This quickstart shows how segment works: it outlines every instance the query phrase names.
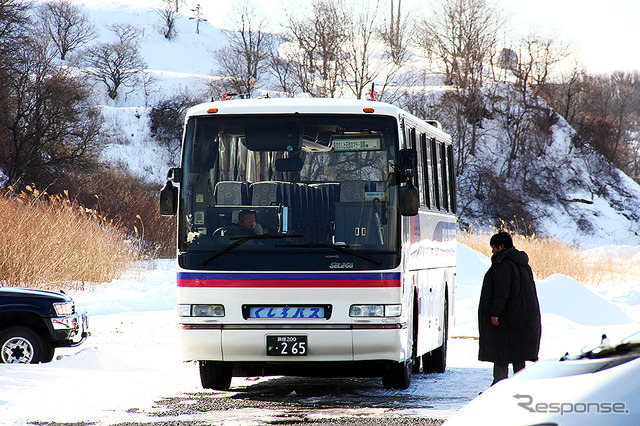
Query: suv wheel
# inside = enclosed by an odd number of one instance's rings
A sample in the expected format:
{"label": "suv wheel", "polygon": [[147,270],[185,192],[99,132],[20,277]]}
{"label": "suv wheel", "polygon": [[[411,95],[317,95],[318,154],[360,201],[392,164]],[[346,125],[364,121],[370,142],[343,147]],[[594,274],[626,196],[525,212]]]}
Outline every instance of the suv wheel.
{"label": "suv wheel", "polygon": [[30,328],[21,326],[14,326],[2,330],[0,334],[0,362],[5,363],[39,363],[45,361],[50,350],[42,338],[37,332]]}

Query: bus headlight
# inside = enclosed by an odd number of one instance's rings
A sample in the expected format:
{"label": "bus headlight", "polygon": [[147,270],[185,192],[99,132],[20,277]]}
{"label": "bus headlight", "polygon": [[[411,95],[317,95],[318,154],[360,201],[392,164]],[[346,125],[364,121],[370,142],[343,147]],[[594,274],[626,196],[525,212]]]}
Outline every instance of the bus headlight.
{"label": "bus headlight", "polygon": [[385,305],[385,317],[398,317],[400,316],[402,312],[401,306],[402,305],[399,304],[395,305]]}
{"label": "bus headlight", "polygon": [[395,304],[393,305],[351,305],[349,315],[352,317],[397,317],[401,315],[401,304]]}
{"label": "bus headlight", "polygon": [[186,304],[179,304],[178,307],[178,315],[182,317],[225,317],[225,309],[223,305],[196,304],[192,305]]}

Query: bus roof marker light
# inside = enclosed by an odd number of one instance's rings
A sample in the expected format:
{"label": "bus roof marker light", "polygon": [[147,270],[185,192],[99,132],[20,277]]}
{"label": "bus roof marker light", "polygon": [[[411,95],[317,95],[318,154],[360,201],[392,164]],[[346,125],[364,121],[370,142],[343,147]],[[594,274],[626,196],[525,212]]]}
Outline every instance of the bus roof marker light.
{"label": "bus roof marker light", "polygon": [[374,108],[368,107],[364,108],[363,107],[363,112],[366,113],[372,113],[374,112]]}
{"label": "bus roof marker light", "polygon": [[209,108],[207,111],[207,113],[216,113],[218,112],[218,108]]}

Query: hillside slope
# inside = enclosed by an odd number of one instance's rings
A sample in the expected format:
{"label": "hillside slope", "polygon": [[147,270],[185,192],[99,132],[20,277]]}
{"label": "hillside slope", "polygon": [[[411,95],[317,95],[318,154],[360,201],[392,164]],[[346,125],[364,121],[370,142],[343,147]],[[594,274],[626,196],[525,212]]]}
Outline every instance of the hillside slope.
{"label": "hillside slope", "polygon": [[[221,31],[204,22],[200,23],[200,34],[195,34],[195,22],[183,16],[178,20],[178,37],[170,42],[159,33],[160,17],[142,0],[121,0],[110,2],[99,0],[82,7],[101,29],[101,40],[109,40],[111,35],[107,28],[114,23],[128,23],[145,30],[141,50],[149,70],[155,80],[150,90],[138,90],[112,101],[97,88],[96,103],[101,105],[113,141],[102,153],[104,161],[125,165],[137,174],[162,186],[167,168],[171,166],[167,152],[153,143],[149,135],[147,112],[159,100],[185,90],[206,98],[206,83],[217,77],[211,76],[215,66],[212,52],[223,46],[225,40]],[[510,176],[501,180],[500,184],[508,188],[512,197],[520,197],[524,202],[540,233],[590,247],[605,244],[640,244],[640,186],[619,171],[611,169],[602,158],[595,160],[603,165],[594,171],[593,152],[586,147],[576,147],[572,141],[574,130],[561,118],[550,129],[549,138],[539,152],[533,153],[527,159],[531,165],[528,174]],[[503,176],[508,160],[504,124],[497,119],[486,120],[484,133],[476,157],[477,162],[493,164],[495,176]],[[465,204],[462,221],[466,223],[494,224],[500,213],[500,206],[486,206],[490,196],[465,197],[465,188],[460,188],[460,202]],[[442,85],[424,89],[432,90],[435,97],[442,96]],[[491,188],[492,182],[486,183],[488,192],[501,190],[502,186]],[[448,125],[446,117],[439,117],[446,131]],[[554,177],[550,179],[547,170],[555,170]],[[464,175],[460,180],[461,186],[466,184]],[[539,191],[526,191],[534,185]],[[508,222],[514,217],[500,217]]]}

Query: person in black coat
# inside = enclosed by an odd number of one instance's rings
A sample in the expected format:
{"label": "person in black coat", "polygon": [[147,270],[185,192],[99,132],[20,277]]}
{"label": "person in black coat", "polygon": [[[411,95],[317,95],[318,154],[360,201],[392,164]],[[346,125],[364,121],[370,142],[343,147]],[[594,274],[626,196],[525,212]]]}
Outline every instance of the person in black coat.
{"label": "person in black coat", "polygon": [[515,248],[511,236],[505,232],[500,232],[489,239],[493,254],[491,260],[491,265],[484,278],[480,298],[478,312],[479,340],[479,360],[494,362],[494,380],[492,385],[508,377],[508,364],[513,364],[514,373],[524,368],[526,361],[537,361],[541,334],[541,319],[538,299],[532,271],[528,263],[528,257],[526,253]]}

